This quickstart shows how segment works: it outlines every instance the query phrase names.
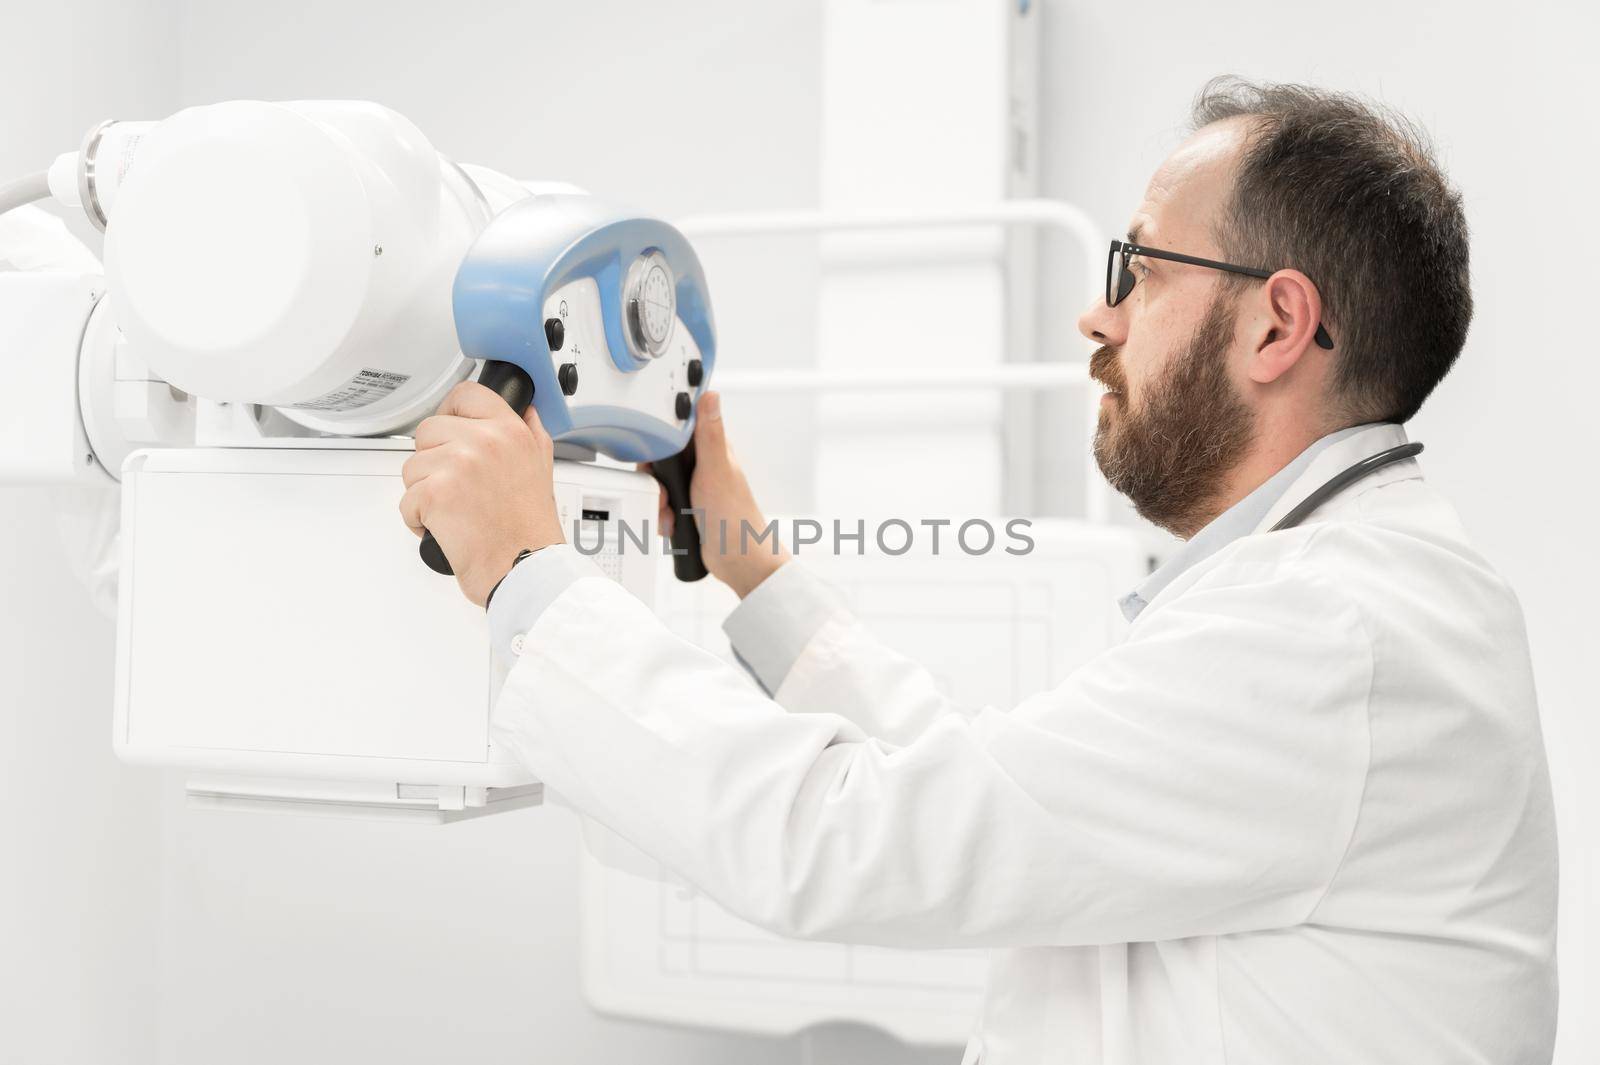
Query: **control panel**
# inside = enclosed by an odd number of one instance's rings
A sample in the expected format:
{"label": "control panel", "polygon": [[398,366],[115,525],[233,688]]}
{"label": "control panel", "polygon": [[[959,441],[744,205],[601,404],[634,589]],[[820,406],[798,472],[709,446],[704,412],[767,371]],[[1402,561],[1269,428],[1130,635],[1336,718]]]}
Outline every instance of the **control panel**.
{"label": "control panel", "polygon": [[[693,415],[695,401],[705,380],[705,362],[693,336],[672,317],[657,323],[657,354],[631,372],[618,372],[615,357],[608,346],[599,286],[593,278],[583,278],[557,288],[545,301],[543,328],[558,389],[566,400],[576,426],[610,411],[625,410],[639,413],[664,424],[686,424]],[[657,306],[636,313],[643,322],[659,310]],[[629,336],[635,328],[631,323],[624,323]],[[647,291],[639,303],[650,300]]]}

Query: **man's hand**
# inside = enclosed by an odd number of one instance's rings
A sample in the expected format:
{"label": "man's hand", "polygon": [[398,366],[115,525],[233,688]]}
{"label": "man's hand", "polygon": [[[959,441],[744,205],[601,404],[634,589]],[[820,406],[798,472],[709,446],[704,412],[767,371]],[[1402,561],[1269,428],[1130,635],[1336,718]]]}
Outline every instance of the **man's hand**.
{"label": "man's hand", "polygon": [[[774,555],[772,537],[757,545],[753,535],[762,533],[767,523],[726,438],[718,393],[706,392],[699,401],[695,435],[696,464],[689,489],[693,507],[704,512],[704,525],[701,531],[702,557],[709,572],[734,590],[741,599],[791,558],[788,551],[780,548]],[[659,520],[662,531],[669,534],[677,516],[670,513],[664,488],[661,494]],[[743,533],[742,525],[748,523],[750,534]]]}
{"label": "man's hand", "polygon": [[416,452],[402,467],[406,491],[399,507],[406,523],[420,539],[426,529],[437,539],[467,599],[481,606],[524,548],[533,550],[564,541],[553,493],[553,443],[530,406],[524,422],[496,393],[474,382],[461,382],[449,393],[436,415],[421,422],[415,434]]}

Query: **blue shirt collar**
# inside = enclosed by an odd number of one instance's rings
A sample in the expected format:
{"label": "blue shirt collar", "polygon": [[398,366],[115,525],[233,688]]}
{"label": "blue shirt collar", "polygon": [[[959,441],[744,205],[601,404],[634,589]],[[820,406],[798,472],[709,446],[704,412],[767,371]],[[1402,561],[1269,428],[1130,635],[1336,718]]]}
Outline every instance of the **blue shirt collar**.
{"label": "blue shirt collar", "polygon": [[1373,424],[1364,424],[1335,431],[1315,441],[1284,467],[1245,497],[1214,519],[1191,538],[1169,559],[1149,576],[1134,590],[1119,600],[1120,609],[1127,620],[1131,623],[1158,594],[1183,573],[1238,539],[1252,533],[1295,481],[1302,475],[1320,453],[1339,441],[1371,428]]}

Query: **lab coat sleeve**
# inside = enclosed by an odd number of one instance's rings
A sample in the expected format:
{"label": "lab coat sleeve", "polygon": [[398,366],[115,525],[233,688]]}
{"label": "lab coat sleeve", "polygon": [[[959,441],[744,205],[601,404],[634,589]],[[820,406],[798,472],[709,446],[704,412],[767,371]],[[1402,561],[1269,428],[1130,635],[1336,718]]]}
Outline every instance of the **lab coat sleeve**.
{"label": "lab coat sleeve", "polygon": [[569,586],[581,577],[602,577],[602,571],[568,544],[558,543],[541,548],[514,566],[491,592],[487,612],[492,647],[499,661],[512,664],[516,659],[512,641],[530,630],[540,615]]}
{"label": "lab coat sleeve", "polygon": [[722,624],[735,654],[768,693],[790,712],[830,711],[849,718],[868,735],[896,743],[908,743],[945,713],[970,713],[948,697],[925,667],[877,640],[849,611],[841,594],[798,560],[791,560],[751,591]]}
{"label": "lab coat sleeve", "polygon": [[823,626],[833,617],[846,611],[845,602],[839,592],[798,560],[791,559],[751,590],[721,624],[736,656],[769,695],[777,693],[788,673]]}
{"label": "lab coat sleeve", "polygon": [[1367,767],[1371,650],[1358,614],[1332,584],[1301,573],[1219,579],[1215,570],[1206,583],[1141,618],[1131,639],[1083,666],[1064,685],[1007,711],[943,716],[903,746],[870,737],[841,713],[787,713],[754,690],[736,669],[670,634],[645,607],[605,579],[578,579],[541,614],[492,714],[496,738],[578,810],[596,819],[743,918],[788,936],[920,947],[1061,945],[1170,939],[1295,925],[1306,920],[1334,876],[1351,835]]}

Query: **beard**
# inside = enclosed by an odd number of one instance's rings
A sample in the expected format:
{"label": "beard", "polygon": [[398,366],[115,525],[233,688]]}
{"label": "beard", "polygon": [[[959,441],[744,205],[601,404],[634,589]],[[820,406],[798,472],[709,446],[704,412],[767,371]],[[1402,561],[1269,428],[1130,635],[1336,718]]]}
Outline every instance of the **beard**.
{"label": "beard", "polygon": [[1129,499],[1141,517],[1185,539],[1203,527],[1224,487],[1224,481],[1251,445],[1255,434],[1254,413],[1236,393],[1227,373],[1226,354],[1233,335],[1235,309],[1219,294],[1183,351],[1173,352],[1159,378],[1145,388],[1139,409],[1131,409],[1117,350],[1102,346],[1090,359],[1090,375],[1113,391],[1115,410],[1100,409],[1093,448],[1097,464],[1111,486]]}

